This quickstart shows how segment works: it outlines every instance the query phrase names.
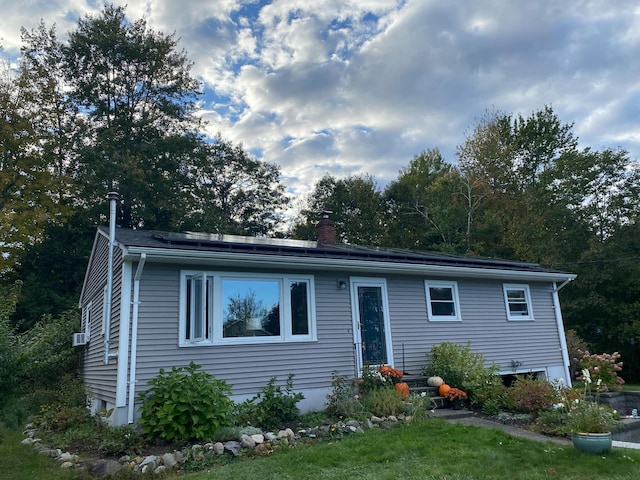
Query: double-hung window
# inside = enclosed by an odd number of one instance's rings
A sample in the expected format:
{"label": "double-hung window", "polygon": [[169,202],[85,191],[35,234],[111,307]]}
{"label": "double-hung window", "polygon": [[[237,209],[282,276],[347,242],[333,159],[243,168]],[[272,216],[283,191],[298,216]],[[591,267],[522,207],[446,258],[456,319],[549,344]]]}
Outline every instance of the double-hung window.
{"label": "double-hung window", "polygon": [[503,287],[506,309],[508,320],[533,320],[533,314],[531,304],[530,290],[528,285],[512,284],[504,284]]}
{"label": "double-hung window", "polygon": [[298,341],[315,341],[315,314],[313,277],[296,275],[267,275],[212,272],[183,272],[181,276],[181,307],[180,340],[181,345],[197,344],[256,343]]}
{"label": "double-hung window", "polygon": [[427,312],[429,321],[457,321],[461,320],[457,283],[450,281],[434,281],[426,280],[425,285],[427,304]]}

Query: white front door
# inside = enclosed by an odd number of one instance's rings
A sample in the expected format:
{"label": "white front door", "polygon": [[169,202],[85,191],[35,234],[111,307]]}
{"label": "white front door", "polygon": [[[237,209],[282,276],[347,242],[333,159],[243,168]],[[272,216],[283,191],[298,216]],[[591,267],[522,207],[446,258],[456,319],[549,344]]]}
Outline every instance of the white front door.
{"label": "white front door", "polygon": [[374,365],[393,364],[393,358],[386,284],[385,279],[365,278],[351,278],[351,291],[354,332],[354,339],[356,355],[356,368],[359,373],[365,365]]}

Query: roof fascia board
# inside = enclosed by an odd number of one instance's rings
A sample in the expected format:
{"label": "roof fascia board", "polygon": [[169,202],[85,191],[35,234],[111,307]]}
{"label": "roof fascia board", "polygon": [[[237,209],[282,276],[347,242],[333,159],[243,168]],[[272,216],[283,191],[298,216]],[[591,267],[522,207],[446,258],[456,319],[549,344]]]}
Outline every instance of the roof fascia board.
{"label": "roof fascia board", "polygon": [[187,263],[201,262],[206,263],[215,263],[222,266],[283,267],[283,262],[294,268],[311,267],[322,270],[348,270],[362,272],[378,272],[423,275],[436,275],[517,280],[563,281],[576,278],[575,274],[556,272],[535,272],[504,269],[492,269],[480,267],[466,267],[387,262],[364,260],[286,256],[285,262],[281,256],[251,253],[251,254],[232,252],[206,252],[190,250],[162,249],[130,246],[126,248],[125,258],[135,260],[142,253],[147,254],[147,263],[159,263],[163,262],[178,263],[182,262]]}

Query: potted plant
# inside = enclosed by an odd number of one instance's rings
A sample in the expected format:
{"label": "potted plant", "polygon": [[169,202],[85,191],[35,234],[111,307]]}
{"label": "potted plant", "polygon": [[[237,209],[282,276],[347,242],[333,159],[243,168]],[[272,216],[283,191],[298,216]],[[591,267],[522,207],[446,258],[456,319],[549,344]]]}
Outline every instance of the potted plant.
{"label": "potted plant", "polygon": [[570,402],[565,403],[567,411],[567,426],[572,436],[573,445],[578,449],[592,453],[603,453],[611,450],[612,442],[612,432],[623,428],[617,412],[606,405],[602,405],[599,401],[601,379],[596,383],[595,396],[591,391],[592,381],[588,369],[582,370],[584,381],[584,389],[580,397]]}

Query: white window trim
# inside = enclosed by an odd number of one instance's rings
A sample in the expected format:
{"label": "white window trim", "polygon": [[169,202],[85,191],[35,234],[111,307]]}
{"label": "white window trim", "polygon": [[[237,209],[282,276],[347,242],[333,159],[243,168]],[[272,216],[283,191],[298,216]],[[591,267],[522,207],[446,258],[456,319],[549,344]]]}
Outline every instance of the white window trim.
{"label": "white window trim", "polygon": [[[427,310],[428,320],[438,322],[445,321],[462,321],[458,291],[457,281],[441,281],[425,280],[425,289],[427,305],[426,304]],[[454,315],[433,315],[431,305],[430,287],[444,287],[451,288],[454,305]]]}
{"label": "white window trim", "polygon": [[[180,274],[179,347],[185,347],[209,345],[223,345],[246,344],[256,345],[272,343],[303,342],[317,341],[316,322],[315,293],[314,277],[310,275],[266,274],[258,274],[250,272],[230,272],[190,271],[182,270]],[[224,279],[252,279],[273,280],[279,282],[279,300],[281,308],[281,335],[272,337],[245,337],[223,338],[222,311],[222,283]],[[212,301],[210,307],[211,320],[209,325],[208,338],[188,340],[186,338],[186,322],[187,304],[186,291],[187,277],[201,274],[210,279],[212,286]],[[308,284],[307,300],[309,331],[308,335],[296,335],[292,334],[291,309],[290,298],[287,294],[290,281],[304,281]]]}
{"label": "white window trim", "polygon": [[[525,284],[503,284],[503,290],[507,320],[512,321],[530,321],[534,320],[533,309],[531,298],[529,285]],[[525,300],[528,310],[528,315],[512,315],[511,311],[509,307],[508,290],[523,290],[525,294]]]}
{"label": "white window trim", "polygon": [[91,328],[91,314],[92,302],[89,302],[85,307],[83,318],[85,338],[85,342],[89,342],[90,338]]}

